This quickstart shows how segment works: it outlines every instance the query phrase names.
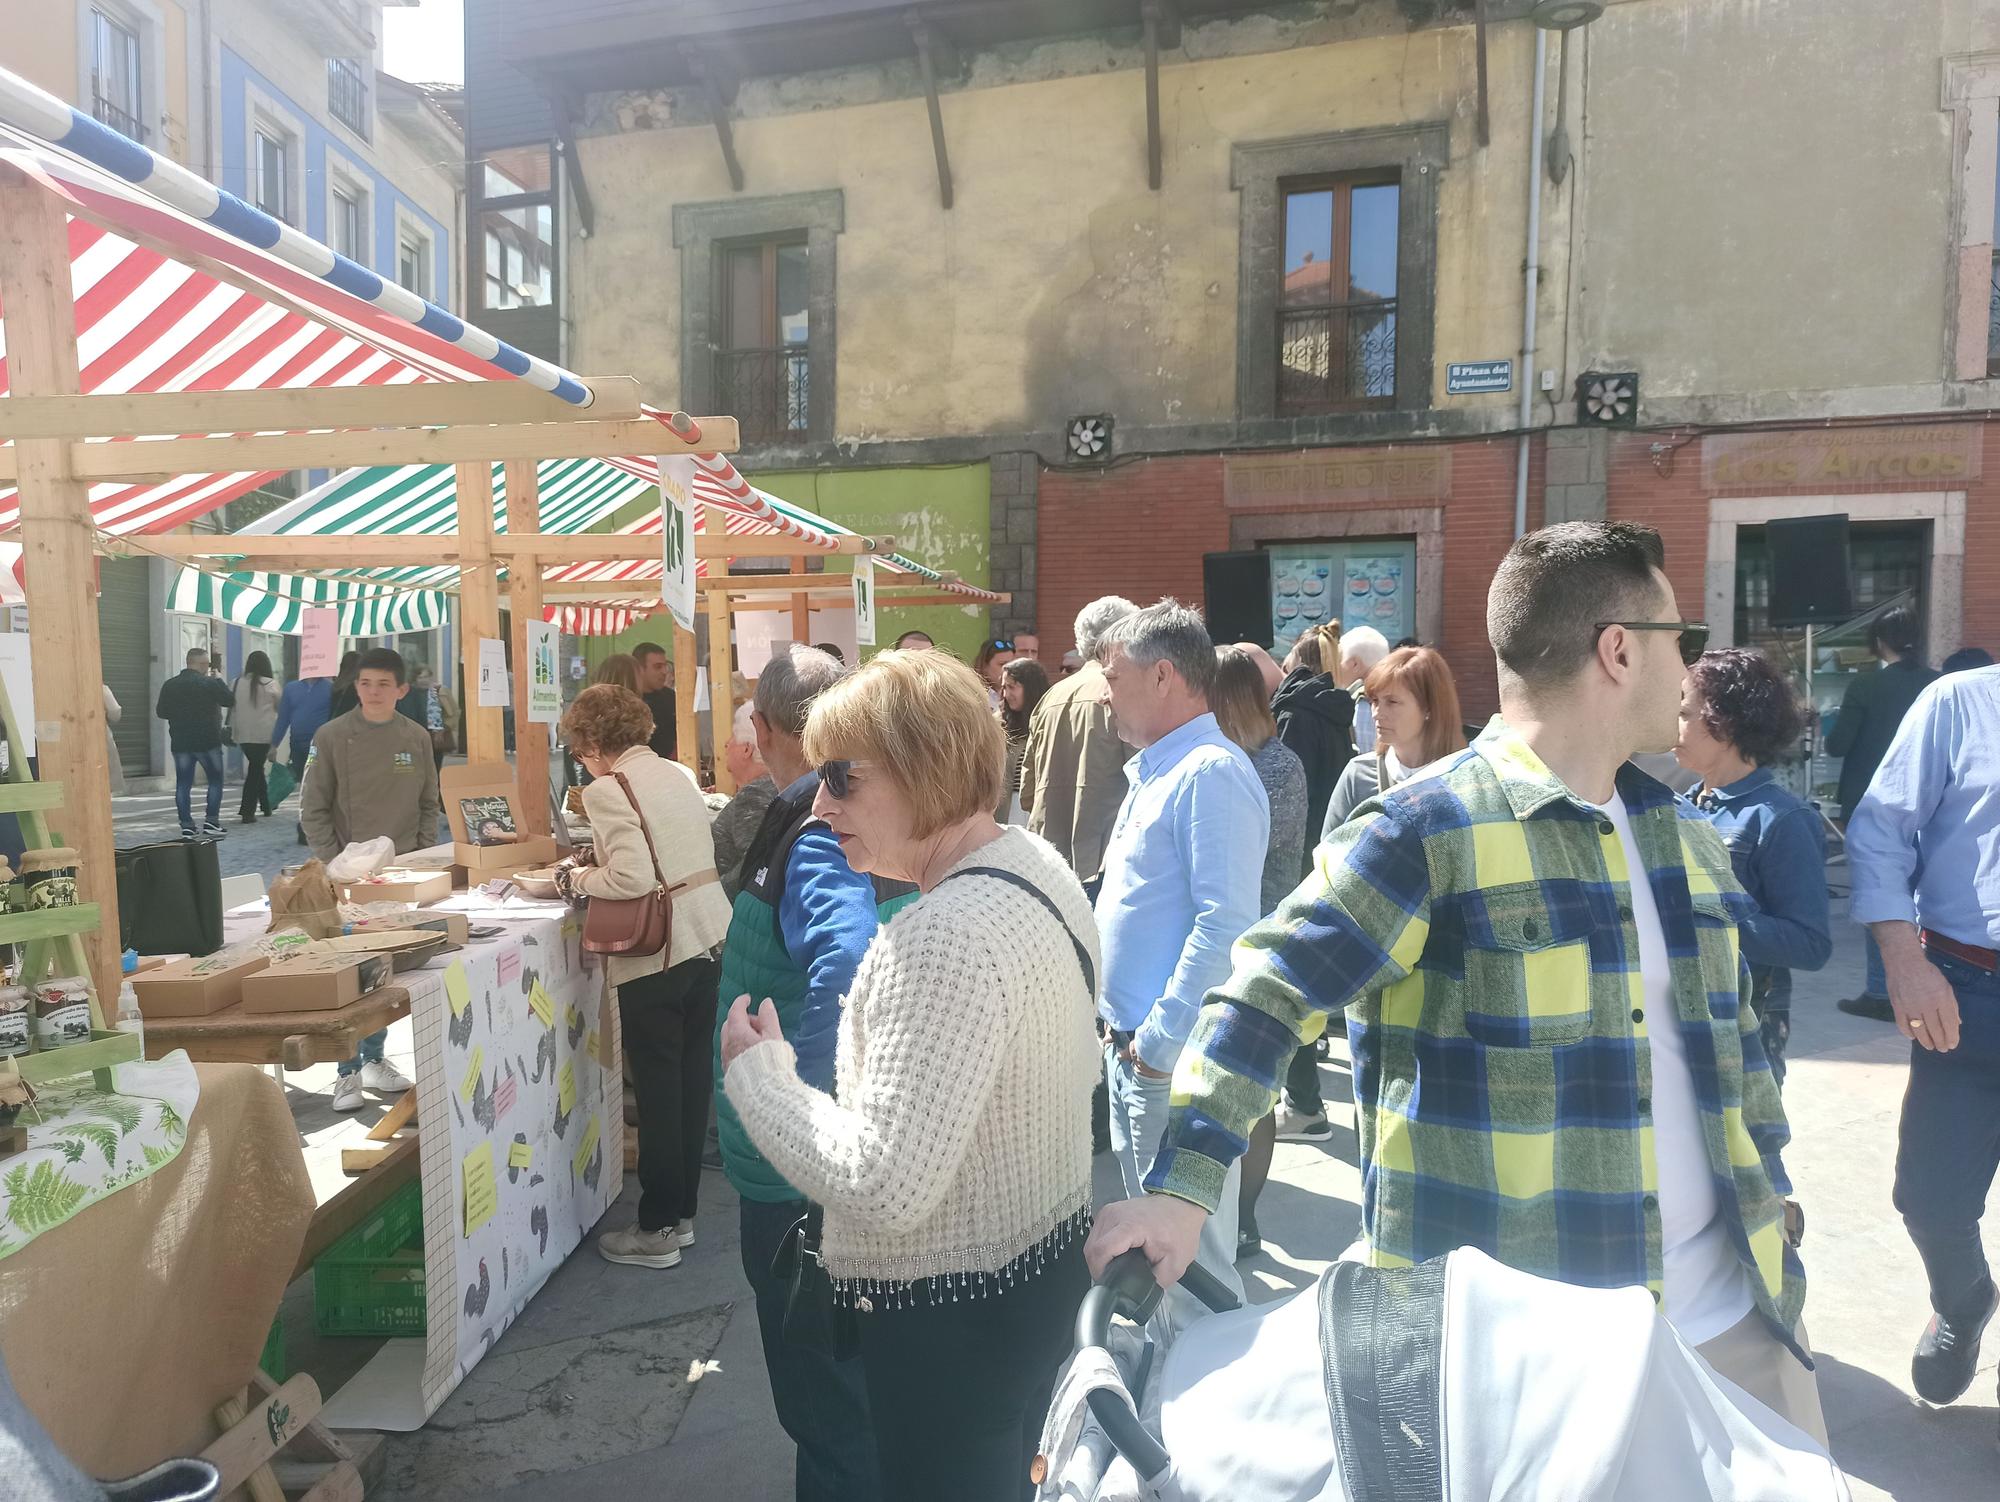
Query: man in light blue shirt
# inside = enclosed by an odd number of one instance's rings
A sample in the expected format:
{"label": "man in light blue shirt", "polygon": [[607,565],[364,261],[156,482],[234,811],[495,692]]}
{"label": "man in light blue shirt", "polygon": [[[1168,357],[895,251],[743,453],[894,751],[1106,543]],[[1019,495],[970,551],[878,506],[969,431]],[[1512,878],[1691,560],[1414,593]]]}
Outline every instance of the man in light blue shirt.
{"label": "man in light blue shirt", "polygon": [[[1268,798],[1247,754],[1224,735],[1207,705],[1216,670],[1215,649],[1197,611],[1169,599],[1125,618],[1105,638],[1105,676],[1120,737],[1139,750],[1125,768],[1130,785],[1104,856],[1104,883],[1095,907],[1105,961],[1100,1013],[1110,1033],[1107,1064],[1112,1140],[1128,1197],[1140,1194],[1167,1119],[1171,1076],[1208,990],[1228,979],[1232,944],[1260,917],[1259,889],[1269,838]],[[1198,1261],[1241,1295],[1234,1267],[1238,1167],[1232,1166],[1220,1209],[1203,1228]],[[1193,1316],[1195,1308],[1176,1290],[1173,1324]]]}
{"label": "man in light blue shirt", "polygon": [[2000,1160],[2000,666],[1940,678],[1921,691],[1904,718],[1846,829],[1852,882],[1851,916],[1868,926],[1883,956],[1897,1026],[1912,1041],[1911,1071],[1902,1113],[1894,1201],[1925,1264],[1934,1312],[1912,1359],[1913,1386],[1930,1403],[1950,1403],[1966,1391],[1976,1371],[1980,1339],[2000,1300],[1980,1241],[1979,1224]]}

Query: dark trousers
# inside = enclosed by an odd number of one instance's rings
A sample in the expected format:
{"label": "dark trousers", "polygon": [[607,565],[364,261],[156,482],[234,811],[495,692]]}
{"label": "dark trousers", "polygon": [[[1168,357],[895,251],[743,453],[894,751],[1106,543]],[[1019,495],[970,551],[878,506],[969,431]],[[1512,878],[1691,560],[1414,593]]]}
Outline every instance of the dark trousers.
{"label": "dark trousers", "polygon": [[797,1447],[795,1502],[876,1502],[881,1495],[875,1444],[860,1360],[837,1362],[824,1355],[787,1344],[782,1333],[787,1288],[770,1270],[786,1232],[807,1212],[805,1201],[766,1203],[745,1199],[740,1203],[740,1247],[744,1273],[752,1288],[774,1406],[783,1429]]}
{"label": "dark trousers", "polygon": [[624,1051],[631,1065],[639,1119],[638,1176],[641,1188],[637,1223],[641,1230],[655,1231],[695,1217],[705,1129],[713,1085],[711,1043],[715,1032],[720,959],[703,955],[617,987]]}
{"label": "dark trousers", "polygon": [[246,819],[259,811],[269,816],[273,811],[267,786],[265,769],[271,747],[267,744],[243,743],[239,747],[246,759],[246,771],[239,811],[239,816]]}
{"label": "dark trousers", "polygon": [[1949,1318],[1978,1314],[1990,1294],[1991,1279],[1978,1228],[2000,1160],[2000,978],[1932,950],[1930,958],[1953,986],[1960,1012],[1960,1042],[1952,1052],[1933,1052],[1912,1044],[1910,1073],[1902,1113],[1893,1202],[1925,1264],[1934,1309]]}
{"label": "dark trousers", "polygon": [[1296,1111],[1310,1115],[1324,1114],[1324,1105],[1321,1091],[1318,1068],[1317,1041],[1298,1047],[1288,1066],[1284,1084],[1284,1100]]}
{"label": "dark trousers", "polygon": [[952,1298],[948,1291],[933,1302],[920,1284],[911,1305],[861,1315],[862,1359],[879,1452],[885,1502],[1024,1502],[1034,1492],[1028,1476],[1059,1367],[1070,1353],[1074,1319],[1090,1280],[1079,1237],[999,1295]]}
{"label": "dark trousers", "polygon": [[180,826],[184,831],[195,827],[191,809],[191,797],[196,769],[200,768],[206,780],[206,823],[212,825],[219,824],[225,772],[224,754],[220,746],[197,753],[175,752],[173,756],[176,773],[176,808]]}

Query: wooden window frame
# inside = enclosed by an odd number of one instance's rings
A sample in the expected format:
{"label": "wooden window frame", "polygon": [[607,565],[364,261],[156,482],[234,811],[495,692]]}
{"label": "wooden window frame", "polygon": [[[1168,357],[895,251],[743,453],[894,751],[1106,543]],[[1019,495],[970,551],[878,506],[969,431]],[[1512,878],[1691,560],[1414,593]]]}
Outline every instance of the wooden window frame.
{"label": "wooden window frame", "polygon": [[[1277,207],[1279,222],[1273,249],[1276,257],[1277,315],[1314,312],[1341,313],[1362,305],[1353,299],[1331,300],[1321,305],[1287,306],[1282,295],[1286,273],[1286,242],[1289,202],[1296,196],[1327,192],[1333,193],[1330,260],[1333,270],[1329,286],[1351,289],[1352,192],[1357,188],[1395,186],[1402,191],[1402,174],[1397,168],[1372,168],[1279,181]],[[1335,412],[1391,410],[1397,405],[1395,372],[1392,364],[1391,394],[1381,396],[1350,396],[1312,404],[1285,405],[1280,397],[1278,411],[1283,416],[1304,416]],[[1284,357],[1282,337],[1273,353],[1281,379]],[[1399,297],[1366,300],[1391,304],[1393,317],[1400,313]],[[1397,260],[1401,261],[1403,226],[1399,217],[1397,228]]]}

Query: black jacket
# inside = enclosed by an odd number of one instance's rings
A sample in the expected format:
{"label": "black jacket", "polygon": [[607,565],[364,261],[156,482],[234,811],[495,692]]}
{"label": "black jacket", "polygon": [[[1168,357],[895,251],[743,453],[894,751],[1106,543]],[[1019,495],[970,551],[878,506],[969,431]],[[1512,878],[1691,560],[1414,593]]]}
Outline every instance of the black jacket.
{"label": "black jacket", "polygon": [[[649,745],[656,755],[668,760],[677,760],[677,703],[675,689],[669,688],[646,692],[642,697],[654,717],[655,727]],[[719,760],[721,749],[718,745],[714,751]]]}
{"label": "black jacket", "polygon": [[1838,793],[1844,817],[1851,818],[1909,708],[1924,688],[1939,674],[1907,657],[1858,676],[1846,691],[1836,723],[1826,742],[1826,752],[1843,758]]}
{"label": "black jacket", "polygon": [[171,751],[176,754],[205,752],[222,746],[222,712],[233,706],[234,696],[229,684],[219,677],[185,669],[162,685],[156,704],[156,714],[169,723]]}
{"label": "black jacket", "polygon": [[1304,764],[1308,788],[1307,831],[1319,831],[1337,781],[1355,754],[1352,736],[1355,705],[1352,696],[1337,686],[1329,675],[1299,667],[1285,678],[1271,701],[1280,741],[1296,753]]}

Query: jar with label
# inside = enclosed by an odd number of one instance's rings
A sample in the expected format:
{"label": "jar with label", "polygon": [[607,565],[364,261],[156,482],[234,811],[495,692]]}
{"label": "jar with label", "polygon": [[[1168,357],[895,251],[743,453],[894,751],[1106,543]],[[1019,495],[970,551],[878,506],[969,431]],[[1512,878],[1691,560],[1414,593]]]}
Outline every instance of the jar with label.
{"label": "jar with label", "polygon": [[25,890],[25,908],[31,911],[75,905],[77,901],[76,865],[77,853],[73,848],[62,848],[26,851],[22,858],[22,879]]}
{"label": "jar with label", "polygon": [[7,984],[0,986],[0,1058],[27,1053],[30,1046],[31,1020],[31,998],[27,987]]}
{"label": "jar with label", "polygon": [[35,1045],[42,1051],[90,1041],[91,1030],[89,981],[84,977],[49,979],[34,988],[33,1002]]}

